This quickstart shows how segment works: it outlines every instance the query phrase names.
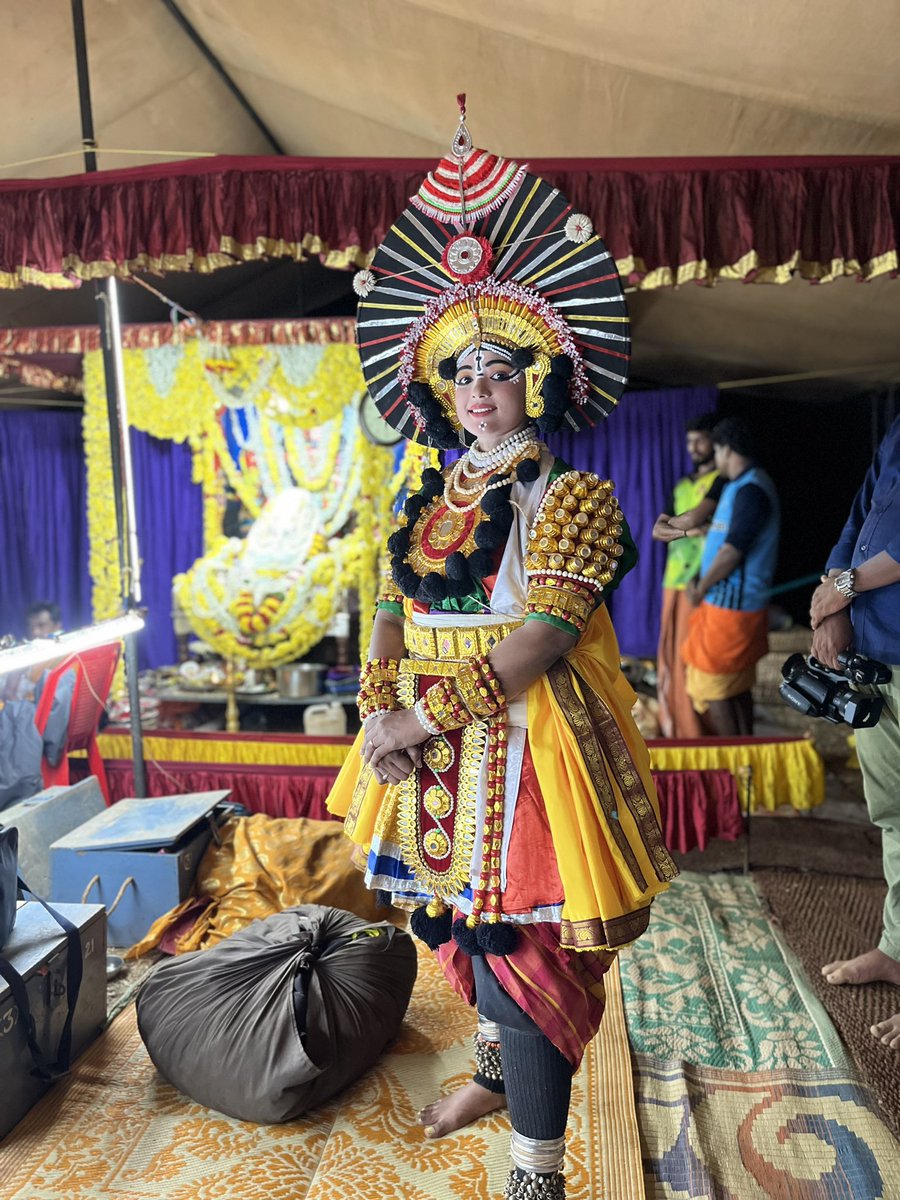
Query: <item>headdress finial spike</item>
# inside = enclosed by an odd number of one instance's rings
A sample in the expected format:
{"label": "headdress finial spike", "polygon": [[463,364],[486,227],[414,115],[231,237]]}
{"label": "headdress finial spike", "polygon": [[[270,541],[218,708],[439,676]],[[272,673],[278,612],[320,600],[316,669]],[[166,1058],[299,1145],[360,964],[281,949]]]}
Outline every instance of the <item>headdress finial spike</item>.
{"label": "headdress finial spike", "polygon": [[472,139],[466,124],[466,93],[458,93],[457,98],[457,103],[459,107],[459,123],[451,147],[451,153],[461,163],[473,148]]}

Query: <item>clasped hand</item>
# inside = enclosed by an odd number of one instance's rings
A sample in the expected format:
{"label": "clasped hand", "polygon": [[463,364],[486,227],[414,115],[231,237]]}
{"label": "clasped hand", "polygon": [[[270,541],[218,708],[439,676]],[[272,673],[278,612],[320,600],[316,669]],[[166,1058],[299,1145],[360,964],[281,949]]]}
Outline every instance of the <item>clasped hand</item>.
{"label": "clasped hand", "polygon": [[380,715],[368,722],[365,731],[361,757],[373,768],[377,781],[382,784],[396,784],[402,782],[422,763],[422,744],[428,739],[429,735],[411,710],[401,710]]}
{"label": "clasped hand", "polygon": [[670,514],[660,513],[652,529],[652,538],[664,542],[670,542],[687,537],[702,536],[705,531],[700,527],[692,528],[687,530],[671,525],[673,518]]}
{"label": "clasped hand", "polygon": [[814,631],[827,618],[845,609],[851,601],[835,588],[831,578],[823,576],[820,584],[813,594],[810,609],[811,624]]}

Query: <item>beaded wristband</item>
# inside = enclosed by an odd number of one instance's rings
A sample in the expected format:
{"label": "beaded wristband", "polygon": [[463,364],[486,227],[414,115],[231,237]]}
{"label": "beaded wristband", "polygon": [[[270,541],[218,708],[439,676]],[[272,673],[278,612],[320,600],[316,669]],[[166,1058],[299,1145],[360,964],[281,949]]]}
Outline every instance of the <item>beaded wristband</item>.
{"label": "beaded wristband", "polygon": [[492,716],[506,706],[506,699],[499,681],[494,673],[487,655],[481,655],[469,659],[459,672],[456,679],[458,691],[473,719],[485,719]]}
{"label": "beaded wristband", "polygon": [[428,688],[416,707],[417,715],[425,730],[435,730],[439,733],[459,728],[474,721],[488,719],[506,707],[506,699],[500,683],[492,669],[487,654],[470,659],[461,666],[455,678],[445,677]]}
{"label": "beaded wristband", "polygon": [[428,688],[421,700],[423,715],[438,732],[445,732],[459,728],[471,722],[473,718],[463,703],[454,681],[449,678],[443,678]]}
{"label": "beaded wristband", "polygon": [[396,709],[380,708],[373,711],[361,718],[361,723],[363,728],[367,728],[372,721],[378,717],[396,711]]}
{"label": "beaded wristband", "polygon": [[425,731],[432,737],[437,736],[443,731],[431,721],[426,711],[424,696],[415,703],[413,710],[414,714]]}

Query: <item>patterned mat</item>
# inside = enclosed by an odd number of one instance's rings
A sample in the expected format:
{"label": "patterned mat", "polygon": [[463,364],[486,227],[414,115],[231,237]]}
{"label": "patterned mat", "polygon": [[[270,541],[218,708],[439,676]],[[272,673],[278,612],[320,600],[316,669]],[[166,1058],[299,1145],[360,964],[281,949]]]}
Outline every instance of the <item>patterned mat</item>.
{"label": "patterned mat", "polygon": [[[430,954],[422,953],[417,984],[400,1041],[378,1066],[339,1098],[302,1121],[280,1126],[258,1126],[229,1119],[186,1100],[157,1076],[138,1036],[133,1005],[123,1012],[63,1080],[0,1146],[0,1194],[7,1200],[340,1200],[493,1200],[501,1195],[508,1170],[508,1118],[502,1111],[453,1136],[428,1142],[416,1122],[416,1113],[425,1103],[470,1077],[473,1015],[449,990]],[[642,1166],[627,1039],[617,970],[608,974],[608,1012],[575,1080],[567,1159],[568,1200],[599,1200],[600,1196],[643,1200]]]}
{"label": "patterned mat", "polygon": [[736,876],[684,874],[656,903],[649,933],[621,956],[623,990],[629,1034],[635,1054],[635,1088],[648,1200],[896,1200],[900,1197],[900,1149],[878,1112],[870,1092],[858,1080],[831,1023],[794,956],[771,927],[753,882]]}

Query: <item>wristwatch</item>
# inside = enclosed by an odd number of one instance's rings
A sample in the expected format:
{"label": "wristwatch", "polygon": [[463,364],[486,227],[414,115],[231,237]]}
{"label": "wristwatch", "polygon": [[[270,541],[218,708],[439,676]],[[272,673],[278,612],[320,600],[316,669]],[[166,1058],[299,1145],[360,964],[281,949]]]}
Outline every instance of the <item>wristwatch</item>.
{"label": "wristwatch", "polygon": [[854,569],[850,568],[842,572],[833,579],[833,586],[844,598],[851,600],[859,594],[855,589],[856,573]]}

